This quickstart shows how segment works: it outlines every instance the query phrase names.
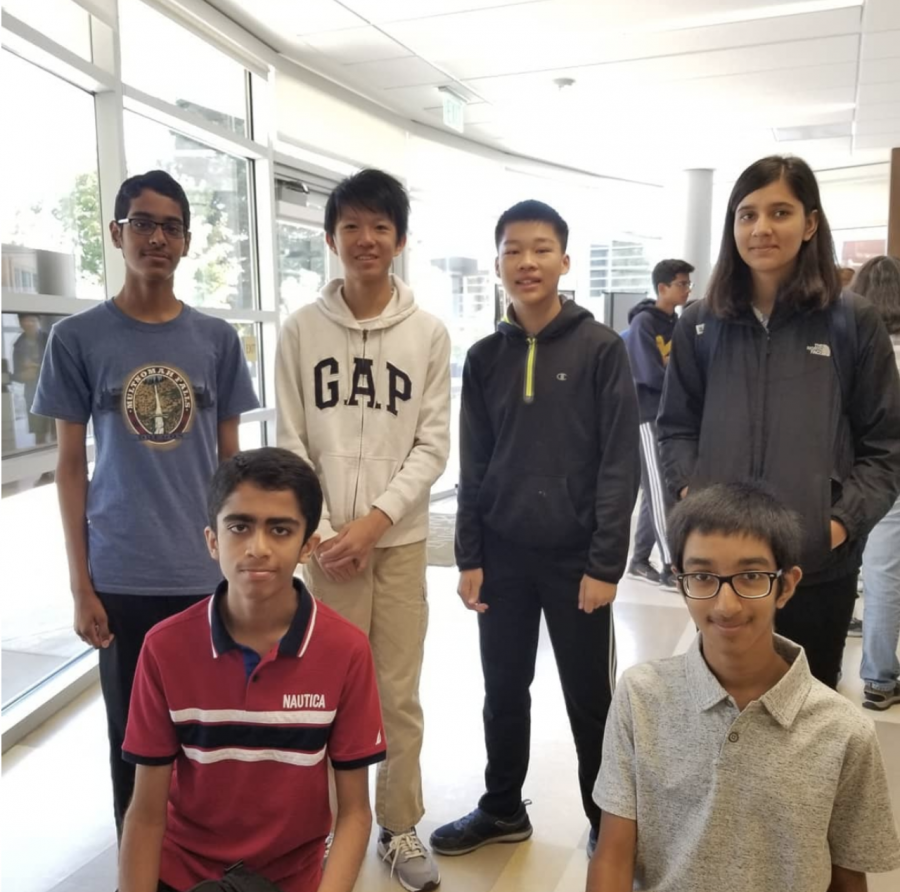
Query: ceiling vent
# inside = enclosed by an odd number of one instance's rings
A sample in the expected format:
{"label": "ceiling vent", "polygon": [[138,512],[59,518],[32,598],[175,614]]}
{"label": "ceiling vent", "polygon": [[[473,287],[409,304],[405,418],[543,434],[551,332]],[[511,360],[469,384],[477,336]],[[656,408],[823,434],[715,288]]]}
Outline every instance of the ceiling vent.
{"label": "ceiling vent", "polygon": [[850,137],[854,134],[852,121],[839,123],[810,125],[795,127],[773,128],[774,139],[779,142],[787,142]]}

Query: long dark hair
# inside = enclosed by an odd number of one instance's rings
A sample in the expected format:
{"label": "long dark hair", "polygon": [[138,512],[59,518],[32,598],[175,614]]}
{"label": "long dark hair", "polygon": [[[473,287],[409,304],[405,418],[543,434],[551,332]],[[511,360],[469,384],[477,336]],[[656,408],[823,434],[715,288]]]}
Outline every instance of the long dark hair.
{"label": "long dark hair", "polygon": [[750,306],[752,301],[752,283],[750,269],[739,254],[734,236],[734,221],[737,208],[746,196],[774,182],[783,179],[802,206],[806,215],[818,210],[818,226],[815,235],[801,246],[793,274],[780,286],[778,298],[804,309],[822,309],[840,297],[841,285],[834,257],[834,247],[830,227],[821,205],[820,193],[814,173],[805,161],[797,157],[769,156],[754,163],[740,175],[729,197],[718,260],[707,291],[707,299],[714,314],[723,317],[734,317]]}
{"label": "long dark hair", "polygon": [[852,290],[864,296],[875,306],[885,323],[890,334],[900,334],[900,259],[890,256],[881,255],[869,259],[856,273],[851,286]]}

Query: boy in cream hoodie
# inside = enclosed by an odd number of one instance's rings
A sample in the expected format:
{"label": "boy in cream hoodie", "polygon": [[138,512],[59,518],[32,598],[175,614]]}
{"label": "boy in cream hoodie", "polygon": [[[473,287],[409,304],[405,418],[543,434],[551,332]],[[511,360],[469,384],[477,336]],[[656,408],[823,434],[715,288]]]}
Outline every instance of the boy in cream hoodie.
{"label": "boy in cream hoodie", "polygon": [[372,646],[387,738],[387,759],[378,768],[375,815],[382,830],[377,848],[407,891],[436,889],[441,879],[432,858],[414,830],[424,813],[419,757],[424,729],[418,690],[428,613],[425,592],[426,548],[430,488],[445,468],[449,450],[450,380],[450,340],[443,323],[417,306],[410,288],[391,273],[392,262],[405,247],[410,203],[402,184],[382,171],[364,170],[341,182],[329,198],[325,215],[326,241],[342,262],[346,277],[328,283],[317,302],[293,313],[282,330],[276,362],[277,441],[314,465],[326,495],[319,532],[322,542],[306,570],[311,592],[367,632]]}

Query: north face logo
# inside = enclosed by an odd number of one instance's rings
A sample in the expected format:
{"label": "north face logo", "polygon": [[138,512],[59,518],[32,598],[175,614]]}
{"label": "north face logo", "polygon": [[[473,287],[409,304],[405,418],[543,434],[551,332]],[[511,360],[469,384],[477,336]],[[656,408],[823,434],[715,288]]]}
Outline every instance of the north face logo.
{"label": "north face logo", "polygon": [[831,356],[831,349],[829,345],[825,344],[814,344],[806,348],[808,352],[812,355],[826,357],[826,358]]}

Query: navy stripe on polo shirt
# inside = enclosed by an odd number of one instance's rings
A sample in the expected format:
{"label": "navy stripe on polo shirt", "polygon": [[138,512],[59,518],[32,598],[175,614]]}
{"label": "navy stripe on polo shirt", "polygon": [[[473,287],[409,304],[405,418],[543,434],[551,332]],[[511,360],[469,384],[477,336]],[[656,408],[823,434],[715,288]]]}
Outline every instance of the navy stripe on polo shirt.
{"label": "navy stripe on polo shirt", "polygon": [[314,598],[296,579],[297,611],[285,636],[247,675],[244,654],[223,623],[219,609],[228,593],[224,582],[213,597],[156,626],[147,637],[137,671],[123,757],[142,766],[174,763],[160,877],[173,888],[189,888],[205,879],[220,877],[224,869],[240,857],[286,892],[315,892],[320,877],[324,840],[331,827],[327,765],[350,771],[384,760],[386,747],[371,653],[365,634]]}

